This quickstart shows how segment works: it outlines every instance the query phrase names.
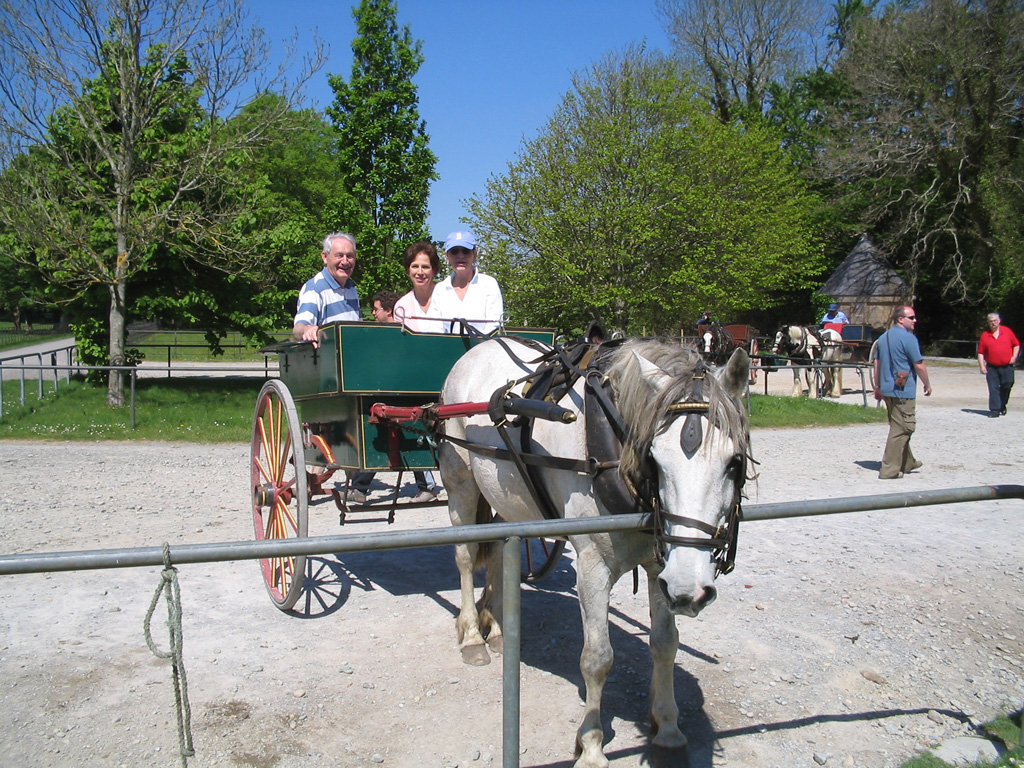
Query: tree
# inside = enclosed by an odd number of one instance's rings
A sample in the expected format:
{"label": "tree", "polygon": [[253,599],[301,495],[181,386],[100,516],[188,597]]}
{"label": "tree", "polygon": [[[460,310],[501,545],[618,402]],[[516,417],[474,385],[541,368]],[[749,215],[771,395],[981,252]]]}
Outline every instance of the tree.
{"label": "tree", "polygon": [[[234,194],[247,204],[231,224],[231,241],[247,241],[249,250],[262,256],[245,274],[233,274],[184,257],[193,249],[189,242],[167,243],[177,254],[161,260],[161,268],[141,274],[136,281],[135,313],[139,316],[178,325],[205,328],[214,350],[228,330],[238,330],[259,343],[267,343],[271,331],[292,325],[297,289],[308,277],[313,263],[319,264],[319,240],[331,227],[331,218],[349,197],[338,185],[337,137],[333,128],[315,109],[291,110],[283,109],[281,123],[269,132],[258,153],[246,153],[235,166]],[[264,121],[266,111],[277,112],[284,107],[284,97],[267,93],[249,104],[231,122],[230,129],[244,133],[250,131],[252,123]]]}
{"label": "tree", "polygon": [[[1018,281],[1020,263],[1017,256],[1024,215],[1012,202],[1020,199],[1022,125],[1024,121],[1024,11],[1019,4],[993,0],[927,0],[889,5],[881,16],[860,18],[836,67],[853,92],[827,113],[834,132],[820,166],[822,176],[843,180],[835,203],[859,205],[862,226],[883,243],[916,292],[935,303],[973,305],[990,295],[1002,280]],[[1009,277],[1005,272],[1016,261],[1017,267]]]}
{"label": "tree", "polygon": [[658,0],[657,5],[680,60],[697,73],[710,89],[712,104],[721,121],[727,123],[745,116],[760,116],[765,109],[771,84],[784,82],[786,76],[806,70],[822,27],[824,4],[819,0]]}
{"label": "tree", "polygon": [[696,320],[700,310],[711,307],[719,316],[773,303],[777,292],[804,285],[818,268],[820,252],[808,223],[813,203],[778,144],[778,137],[757,126],[741,129],[718,122],[671,60],[633,49],[604,60],[573,80],[573,86],[538,137],[526,143],[504,175],[490,178],[484,197],[473,197],[468,206],[475,230],[487,247],[483,256],[487,269],[499,278],[515,321],[554,326],[578,334],[595,315],[629,333],[674,332]]}
{"label": "tree", "polygon": [[339,161],[346,188],[356,208],[338,211],[337,227],[357,236],[362,296],[369,296],[380,288],[395,288],[406,285],[399,257],[403,247],[427,236],[426,224],[429,183],[435,176],[436,157],[429,148],[425,124],[419,117],[417,88],[411,82],[423,61],[420,41],[413,41],[408,25],[398,30],[394,0],[363,0],[353,13],[357,23],[357,35],[352,44],[354,62],[348,83],[335,75],[328,77],[336,99],[326,111],[339,133]]}
{"label": "tree", "polygon": [[[189,259],[228,273],[242,273],[255,257],[247,242],[229,239],[239,213],[238,196],[230,194],[233,166],[244,152],[258,146],[283,112],[270,111],[247,132],[231,131],[228,120],[245,102],[244,92],[263,93],[274,82],[287,87],[282,74],[294,61],[289,57],[270,84],[262,79],[267,49],[261,30],[247,27],[243,0],[0,0],[0,126],[6,167],[25,168],[25,173],[4,174],[0,192],[0,217],[24,242],[32,245],[39,263],[51,278],[77,292],[101,284],[108,293],[109,363],[125,362],[125,321],[131,281],[174,252],[162,246],[172,240],[190,245]],[[108,382],[108,403],[124,405],[123,377],[112,372]],[[299,73],[300,84],[320,66],[321,50],[318,46]],[[14,160],[32,151],[33,161],[20,166]]]}
{"label": "tree", "polygon": [[13,321],[15,333],[21,333],[25,324],[31,329],[33,315],[42,312],[52,314],[55,308],[53,302],[46,296],[46,287],[38,273],[24,263],[31,258],[30,254],[22,252],[16,260],[11,254],[19,251],[24,251],[24,247],[17,239],[4,232],[0,232],[0,312],[10,316]]}

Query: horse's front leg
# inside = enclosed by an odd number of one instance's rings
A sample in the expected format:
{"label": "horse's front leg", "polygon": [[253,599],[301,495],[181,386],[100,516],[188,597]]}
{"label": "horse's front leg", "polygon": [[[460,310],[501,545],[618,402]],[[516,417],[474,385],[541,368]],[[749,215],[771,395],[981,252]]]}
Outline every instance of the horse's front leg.
{"label": "horse's front leg", "polygon": [[840,367],[833,370],[833,382],[832,393],[833,397],[841,397],[843,390],[843,369]]}
{"label": "horse's front leg", "polygon": [[803,394],[803,390],[801,378],[801,369],[797,368],[793,369],[794,382],[791,396],[796,397],[801,397]]}
{"label": "horse's front leg", "polygon": [[650,694],[650,710],[652,742],[659,747],[678,748],[687,745],[687,739],[678,726],[679,712],[674,690],[674,680],[675,660],[678,648],[679,637],[675,619],[666,602],[656,576],[648,572],[648,590],[651,621],[650,638],[650,651],[652,659],[652,672]]}
{"label": "horse's front leg", "polygon": [[576,737],[576,760],[574,768],[606,768],[609,764],[603,752],[603,733],[601,719],[601,700],[604,687],[613,665],[613,653],[609,632],[609,602],[612,578],[594,545],[583,547],[579,554],[577,586],[584,633],[584,644],[580,660],[580,668],[584,679],[586,700],[583,718]]}

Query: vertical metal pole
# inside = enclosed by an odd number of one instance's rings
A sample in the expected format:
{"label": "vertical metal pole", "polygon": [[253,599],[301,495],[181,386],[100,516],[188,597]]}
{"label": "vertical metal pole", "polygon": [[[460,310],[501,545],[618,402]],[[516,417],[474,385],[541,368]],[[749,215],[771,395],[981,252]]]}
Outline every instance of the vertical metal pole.
{"label": "vertical metal pole", "polygon": [[0,364],[0,419],[3,415],[3,367],[1,362]]}
{"label": "vertical metal pole", "polygon": [[25,356],[21,356],[18,361],[22,367],[20,371],[20,406],[24,407],[26,403],[25,396]]}
{"label": "vertical metal pole", "polygon": [[503,768],[519,768],[520,712],[521,605],[520,567],[521,555],[521,536],[511,536],[503,544],[503,613],[504,623],[502,629],[504,647],[503,658]]}
{"label": "vertical metal pole", "polygon": [[[171,346],[167,344],[167,372],[168,378],[171,378]],[[175,333],[175,342],[176,340],[176,331]]]}
{"label": "vertical metal pole", "polygon": [[131,429],[135,431],[136,425],[136,401],[135,397],[136,387],[136,377],[137,371],[134,367],[131,371],[130,400],[130,410],[131,414],[130,419],[131,425]]}
{"label": "vertical metal pole", "polygon": [[43,357],[42,352],[38,354],[39,365],[37,381],[37,399],[43,399],[43,381],[45,374],[43,367]]}

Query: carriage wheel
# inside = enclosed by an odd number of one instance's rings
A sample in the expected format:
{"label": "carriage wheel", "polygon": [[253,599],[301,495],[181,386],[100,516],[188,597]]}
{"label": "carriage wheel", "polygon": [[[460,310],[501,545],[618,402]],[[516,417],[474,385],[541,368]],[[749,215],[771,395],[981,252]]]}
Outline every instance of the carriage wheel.
{"label": "carriage wheel", "polygon": [[[264,384],[256,403],[251,450],[251,484],[254,527],[257,540],[304,538],[308,531],[308,496],[301,428],[294,402],[287,388],[280,380],[272,379]],[[263,577],[272,601],[280,610],[288,610],[297,602],[303,587],[306,556],[280,556],[260,560]]]}
{"label": "carriage wheel", "polygon": [[528,538],[523,539],[522,581],[526,583],[533,583],[547,576],[555,566],[560,558],[565,546],[566,542],[560,539]]}

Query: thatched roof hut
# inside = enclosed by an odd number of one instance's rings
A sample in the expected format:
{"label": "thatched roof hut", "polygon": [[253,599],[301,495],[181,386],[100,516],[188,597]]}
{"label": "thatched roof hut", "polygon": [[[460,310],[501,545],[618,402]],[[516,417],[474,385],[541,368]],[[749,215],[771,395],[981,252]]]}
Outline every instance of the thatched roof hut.
{"label": "thatched roof hut", "polygon": [[866,235],[862,235],[858,243],[818,292],[832,297],[846,314],[853,325],[866,325],[876,328],[887,328],[895,308],[911,301],[909,288],[890,263],[878,251]]}

